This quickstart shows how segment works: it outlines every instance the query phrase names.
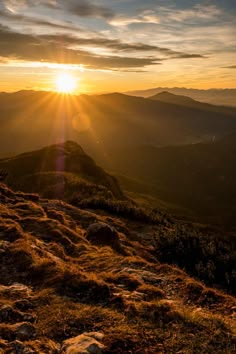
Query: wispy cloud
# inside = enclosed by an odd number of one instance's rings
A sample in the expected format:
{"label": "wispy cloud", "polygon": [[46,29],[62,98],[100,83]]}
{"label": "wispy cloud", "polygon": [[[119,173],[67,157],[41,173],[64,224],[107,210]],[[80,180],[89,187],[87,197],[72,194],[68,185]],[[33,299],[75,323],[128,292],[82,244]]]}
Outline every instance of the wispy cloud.
{"label": "wispy cloud", "polygon": [[73,31],[78,30],[82,31],[82,28],[69,24],[63,23],[59,23],[46,20],[42,18],[22,15],[22,14],[15,13],[5,10],[0,10],[0,19],[1,19],[9,24],[10,21],[12,24],[16,23],[16,24],[20,22],[21,26],[26,25],[50,27],[54,29],[66,30]]}
{"label": "wispy cloud", "polygon": [[215,5],[204,5],[198,4],[192,7],[181,9],[176,6],[164,6],[159,5],[152,9],[142,10],[137,12],[135,16],[129,16],[120,14],[115,16],[108,21],[110,25],[119,27],[128,26],[134,24],[161,24],[169,22],[173,22],[198,21],[207,21],[212,20],[223,14],[222,13],[222,10]]}
{"label": "wispy cloud", "polygon": [[154,11],[150,10],[147,10],[140,13],[140,14],[134,17],[130,16],[120,15],[115,16],[109,20],[109,24],[113,26],[126,26],[132,24],[159,24],[160,22],[160,18],[156,15]]}
{"label": "wispy cloud", "polygon": [[166,13],[165,20],[167,19],[169,20],[181,22],[189,20],[199,21],[200,20],[208,21],[216,18],[222,14],[222,10],[218,7],[215,5],[206,5],[198,4],[190,8],[183,9],[171,8],[162,8],[164,13]]}
{"label": "wispy cloud", "polygon": [[13,13],[15,13],[25,8],[29,7],[44,6],[54,8],[57,6],[57,0],[1,0],[0,5],[2,1],[2,3],[5,8],[6,9]]}

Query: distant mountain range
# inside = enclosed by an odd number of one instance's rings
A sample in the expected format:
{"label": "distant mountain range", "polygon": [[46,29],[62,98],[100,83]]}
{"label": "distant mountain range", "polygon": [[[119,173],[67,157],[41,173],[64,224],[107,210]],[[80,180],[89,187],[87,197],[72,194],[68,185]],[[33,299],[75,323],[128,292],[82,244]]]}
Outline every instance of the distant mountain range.
{"label": "distant mountain range", "polygon": [[[117,93],[93,96],[66,96],[45,92],[22,91],[17,93],[0,95],[0,114],[1,134],[0,147],[1,155],[10,151],[18,153],[69,140],[76,141],[85,148],[88,153],[101,162],[113,158],[110,153],[112,149],[121,147],[143,145],[161,146],[194,143],[204,141],[210,141],[236,130],[236,109],[205,105],[197,102],[183,105],[183,98],[174,97],[174,102],[163,102],[163,95],[156,99],[145,99],[141,97],[133,97]],[[178,99],[180,104],[176,104]]]}
{"label": "distant mountain range", "polygon": [[177,88],[156,87],[158,88],[153,88],[145,90],[139,90],[126,92],[126,94],[131,95],[144,97],[148,97],[153,96],[164,91],[167,91],[174,94],[179,95],[187,96],[191,98],[199,101],[216,105],[236,106],[236,89],[215,89],[203,90],[197,89]]}

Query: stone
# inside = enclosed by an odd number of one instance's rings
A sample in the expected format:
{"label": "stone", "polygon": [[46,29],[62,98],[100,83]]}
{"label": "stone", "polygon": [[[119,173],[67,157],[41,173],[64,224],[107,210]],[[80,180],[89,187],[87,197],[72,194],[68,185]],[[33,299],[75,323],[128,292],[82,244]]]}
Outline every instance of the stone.
{"label": "stone", "polygon": [[89,240],[92,244],[105,246],[109,246],[115,249],[120,249],[121,245],[120,246],[120,241],[118,233],[114,228],[105,223],[99,222],[90,225],[87,230],[87,235],[86,235],[88,242]]}
{"label": "stone", "polygon": [[25,298],[30,297],[30,296],[32,292],[31,288],[23,284],[15,283],[9,286],[0,285],[0,294],[4,296],[6,296],[10,298],[17,298],[15,299],[21,298]]}
{"label": "stone", "polygon": [[96,332],[91,332],[89,333],[85,333],[76,337],[67,340],[63,342],[62,348],[61,351],[62,354],[102,354],[105,347],[104,346],[100,341],[102,340],[104,336],[102,333]]}
{"label": "stone", "polygon": [[15,332],[16,339],[22,340],[23,341],[28,340],[34,337],[35,335],[35,328],[32,324],[25,322],[21,322],[23,323],[16,324],[14,330],[14,334]]}

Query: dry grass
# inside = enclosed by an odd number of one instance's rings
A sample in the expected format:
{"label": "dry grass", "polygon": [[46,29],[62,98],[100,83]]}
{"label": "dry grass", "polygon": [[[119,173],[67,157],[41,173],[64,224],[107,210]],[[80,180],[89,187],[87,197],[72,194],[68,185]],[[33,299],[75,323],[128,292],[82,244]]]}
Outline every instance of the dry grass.
{"label": "dry grass", "polygon": [[[95,215],[78,209],[62,202],[41,200],[27,196],[24,200],[24,194],[16,194],[1,185],[2,198],[0,224],[0,318],[1,322],[0,329],[0,353],[14,353],[13,343],[17,338],[16,327],[24,320],[35,329],[35,337],[20,339],[29,352],[59,353],[62,341],[85,332],[96,331],[104,333],[105,353],[202,353],[233,353],[235,349],[233,334],[234,330],[231,309],[236,304],[233,298],[192,279],[183,271],[175,267],[152,262],[153,257],[149,249],[140,244],[138,234],[136,241],[134,231],[130,242],[126,233],[121,236],[121,243],[128,255],[117,254],[111,247],[97,247],[88,242],[84,236],[87,226],[97,220],[109,222],[115,227],[123,224],[119,220]],[[4,310],[4,305],[10,306],[9,313]]]}

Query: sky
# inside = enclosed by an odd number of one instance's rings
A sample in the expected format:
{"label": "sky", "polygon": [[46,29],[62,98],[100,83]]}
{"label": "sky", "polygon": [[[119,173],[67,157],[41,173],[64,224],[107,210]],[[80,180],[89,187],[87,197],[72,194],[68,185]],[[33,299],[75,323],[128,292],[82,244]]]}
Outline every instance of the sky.
{"label": "sky", "polygon": [[60,72],[69,72],[77,79],[77,93],[93,93],[115,91],[123,91],[161,87],[216,88],[236,88],[236,0],[206,0],[202,1],[188,0],[66,0],[0,0],[0,91],[15,91],[24,89],[45,90],[54,90],[56,78]]}

